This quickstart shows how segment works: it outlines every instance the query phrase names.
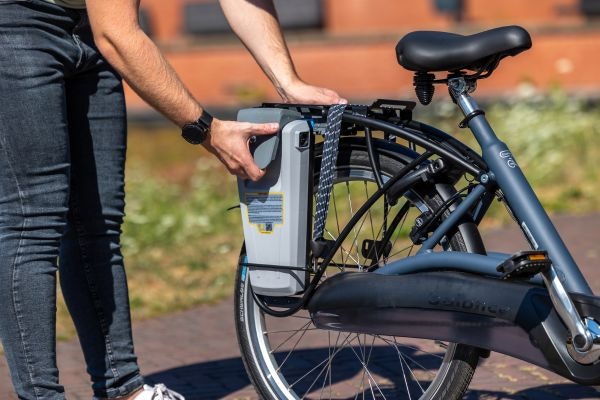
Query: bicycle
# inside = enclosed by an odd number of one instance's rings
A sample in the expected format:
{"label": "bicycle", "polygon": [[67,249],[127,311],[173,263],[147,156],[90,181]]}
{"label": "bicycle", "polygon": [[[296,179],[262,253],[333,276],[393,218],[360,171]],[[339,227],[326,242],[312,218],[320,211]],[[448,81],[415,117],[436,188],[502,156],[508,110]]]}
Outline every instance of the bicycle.
{"label": "bicycle", "polygon": [[[249,264],[243,248],[238,267],[235,296],[236,327],[244,365],[260,397],[270,399],[326,398],[459,399],[467,389],[479,360],[496,350],[547,369],[576,382],[588,385],[600,384],[600,298],[595,297],[508,148],[499,140],[472,96],[478,80],[489,77],[505,57],[514,56],[532,47],[528,31],[514,25],[467,36],[441,32],[412,32],[401,39],[396,48],[399,64],[413,73],[417,96],[422,105],[431,102],[436,84],[447,84],[451,97],[465,116],[459,127],[470,129],[482,149],[480,154],[444,132],[412,119],[413,102],[380,100],[369,106],[348,105],[342,113],[339,142],[322,237],[309,237],[307,265],[297,269],[307,276],[300,292],[276,297],[255,293],[250,282],[257,267],[286,270],[286,266]],[[502,201],[523,232],[532,248],[513,255],[487,252],[477,227],[495,199]],[[318,215],[320,183],[328,172],[322,168],[327,116],[334,107],[264,103],[263,108],[290,109],[310,124],[311,180],[309,184],[308,209]]]}

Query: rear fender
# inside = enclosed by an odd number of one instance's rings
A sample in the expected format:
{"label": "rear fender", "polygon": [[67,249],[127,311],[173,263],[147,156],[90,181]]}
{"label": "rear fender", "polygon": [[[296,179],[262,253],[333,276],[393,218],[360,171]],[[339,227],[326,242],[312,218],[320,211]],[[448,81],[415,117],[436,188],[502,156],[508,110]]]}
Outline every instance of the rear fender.
{"label": "rear fender", "polygon": [[[554,310],[547,289],[538,285],[508,281],[460,272],[422,272],[405,275],[387,275],[371,273],[343,273],[330,278],[317,289],[308,306],[312,319],[316,326],[323,329],[372,334],[423,338],[460,343],[506,354],[550,370],[576,382],[588,385],[600,383],[600,363],[582,366],[571,359],[566,348],[568,331]],[[578,308],[585,307],[595,318],[600,317],[600,299],[588,296],[572,295]]]}

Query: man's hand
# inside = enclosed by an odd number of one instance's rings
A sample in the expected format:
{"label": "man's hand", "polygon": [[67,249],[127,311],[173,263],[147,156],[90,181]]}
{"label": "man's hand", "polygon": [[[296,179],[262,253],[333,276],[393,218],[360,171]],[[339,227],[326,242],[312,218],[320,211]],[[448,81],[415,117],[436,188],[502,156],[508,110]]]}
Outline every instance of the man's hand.
{"label": "man's hand", "polygon": [[330,104],[347,103],[347,101],[331,90],[313,86],[306,84],[299,78],[294,66],[287,47],[277,18],[277,14],[272,0],[219,0],[226,17],[234,31],[251,53],[275,87],[285,102],[303,104]]}
{"label": "man's hand", "polygon": [[226,166],[230,173],[244,179],[259,180],[264,175],[264,171],[258,168],[253,159],[249,151],[249,141],[252,136],[269,135],[276,134],[280,126],[276,123],[258,124],[219,120],[215,118],[212,123],[209,137],[202,143],[207,150],[217,156],[222,163]]}
{"label": "man's hand", "polygon": [[338,95],[335,91],[307,84],[300,80],[298,80],[284,88],[278,89],[280,95],[285,102],[297,104],[320,104],[324,105],[337,104],[346,104],[348,101]]}

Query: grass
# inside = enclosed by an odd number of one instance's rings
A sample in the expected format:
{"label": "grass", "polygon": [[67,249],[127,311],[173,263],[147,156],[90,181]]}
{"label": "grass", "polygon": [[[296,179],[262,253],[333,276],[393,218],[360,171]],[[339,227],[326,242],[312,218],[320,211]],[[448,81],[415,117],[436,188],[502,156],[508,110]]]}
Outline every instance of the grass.
{"label": "grass", "polygon": [[[519,165],[532,185],[545,208],[551,213],[582,213],[600,211],[600,187],[598,162],[600,156],[600,110],[596,103],[592,103],[587,100],[567,95],[561,91],[557,90],[550,93],[529,93],[511,102],[500,102],[485,107],[486,115],[498,136],[509,146]],[[431,113],[416,116],[451,133],[477,150],[480,150],[470,131],[457,129],[457,124],[461,117],[455,112],[456,108],[451,102],[435,104]],[[505,223],[510,219],[501,206],[496,205],[491,211],[491,219],[485,221],[486,226]]]}
{"label": "grass", "polygon": [[[137,320],[216,301],[231,295],[237,257],[242,238],[239,210],[226,211],[238,203],[236,182],[216,160],[202,149],[185,143],[174,129],[146,130],[133,128],[130,133],[127,173],[127,204],[123,238],[123,247],[128,275],[133,318]],[[600,111],[582,100],[556,92],[543,96],[530,96],[513,103],[503,103],[485,107],[487,115],[499,136],[510,146],[517,160],[550,212],[581,213],[600,210],[600,196],[597,161],[600,157]],[[416,116],[454,133],[462,139],[473,144],[471,136],[455,127],[461,118],[452,104],[437,102]],[[58,333],[60,338],[72,338],[74,331],[63,302],[58,305]],[[501,206],[497,204],[485,226],[502,224],[509,220]]]}

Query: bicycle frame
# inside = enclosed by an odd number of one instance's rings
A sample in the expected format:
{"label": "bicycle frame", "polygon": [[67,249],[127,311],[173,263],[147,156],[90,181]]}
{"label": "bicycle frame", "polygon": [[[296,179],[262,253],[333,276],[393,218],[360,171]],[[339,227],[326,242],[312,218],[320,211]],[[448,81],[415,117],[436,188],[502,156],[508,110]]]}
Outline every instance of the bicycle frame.
{"label": "bicycle frame", "polygon": [[[496,189],[500,189],[506,202],[532,248],[546,250],[560,276],[561,281],[569,292],[593,295],[592,291],[575,262],[506,144],[498,138],[473,99],[465,91],[457,96],[458,105],[468,119],[468,125],[482,149],[482,158],[487,168],[481,170],[478,165],[469,164],[449,151],[435,147],[430,143],[420,138],[401,136],[456,163],[466,171],[474,175],[480,182],[463,200],[456,210],[436,229],[428,240],[421,245],[420,253],[424,253],[433,249],[448,232],[462,218],[487,194],[493,195]],[[348,120],[362,123],[377,128],[385,129],[389,127],[367,119],[349,116]],[[481,272],[487,272],[483,268]]]}
{"label": "bicycle frame", "polygon": [[[352,276],[335,279],[315,294],[308,307],[316,325],[322,328],[421,337],[454,341],[506,353],[552,370],[572,380],[587,384],[600,384],[600,367],[596,362],[600,356],[600,326],[594,321],[600,319],[600,298],[596,298],[507,146],[498,138],[470,94],[473,85],[460,76],[448,79],[452,96],[465,116],[464,122],[473,133],[482,150],[482,162],[470,164],[454,152],[421,138],[413,139],[408,132],[394,125],[351,114],[345,119],[375,129],[388,130],[448,160],[474,176],[478,182],[422,244],[419,254],[393,262],[381,268],[371,277],[373,286],[366,290],[354,285]],[[502,192],[503,198],[533,248],[547,251],[552,264],[549,270],[541,273],[545,289],[538,278],[525,283],[500,282],[495,267],[511,256],[503,254],[482,255],[456,252],[437,253],[432,250],[454,229],[468,221],[479,221],[499,188]],[[509,344],[497,335],[504,325],[521,327],[515,331],[506,331],[513,340]],[[383,196],[388,188],[383,187],[368,200]],[[445,289],[444,282],[449,279],[456,282],[452,289]],[[377,286],[380,296],[374,301],[371,290]],[[461,272],[475,273],[481,278],[471,278]],[[442,276],[430,271],[451,271]],[[417,289],[402,293],[402,287]],[[380,298],[388,296],[393,299],[388,302]],[[456,323],[466,328],[457,331]],[[504,298],[508,291],[514,299]],[[439,302],[431,293],[439,293]],[[436,323],[436,331],[427,328]],[[473,332],[466,326],[478,326]],[[387,292],[379,287],[388,284]]]}
{"label": "bicycle frame", "polygon": [[[561,281],[569,292],[593,295],[592,291],[520,168],[506,144],[499,140],[483,114],[478,112],[479,108],[473,99],[466,92],[459,95],[457,101],[465,116],[474,115],[467,122],[482,150],[482,158],[487,167],[487,171],[467,162],[448,150],[439,147],[415,135],[411,136],[400,129],[394,129],[395,133],[400,133],[405,138],[455,163],[476,177],[480,182],[451,214],[433,233],[420,249],[421,253],[432,250],[447,233],[486,195],[493,195],[494,191],[499,188],[523,232],[533,248],[546,250],[556,269]],[[377,129],[390,129],[386,124],[353,115],[345,119],[351,122],[358,122]],[[372,197],[378,197],[376,192]]]}
{"label": "bicycle frame", "polygon": [[[589,295],[593,294],[589,286],[537,197],[506,144],[500,141],[487,121],[484,115],[480,114],[470,119],[468,125],[482,149],[482,155],[489,169],[488,174],[490,179],[495,182],[502,191],[507,203],[526,237],[534,249],[543,249],[547,251],[554,265],[563,275],[562,281],[568,291],[581,293]],[[467,116],[479,109],[473,99],[466,93],[460,93],[457,102],[462,111]],[[474,191],[465,201],[479,194]],[[480,186],[485,186],[483,182]]]}

